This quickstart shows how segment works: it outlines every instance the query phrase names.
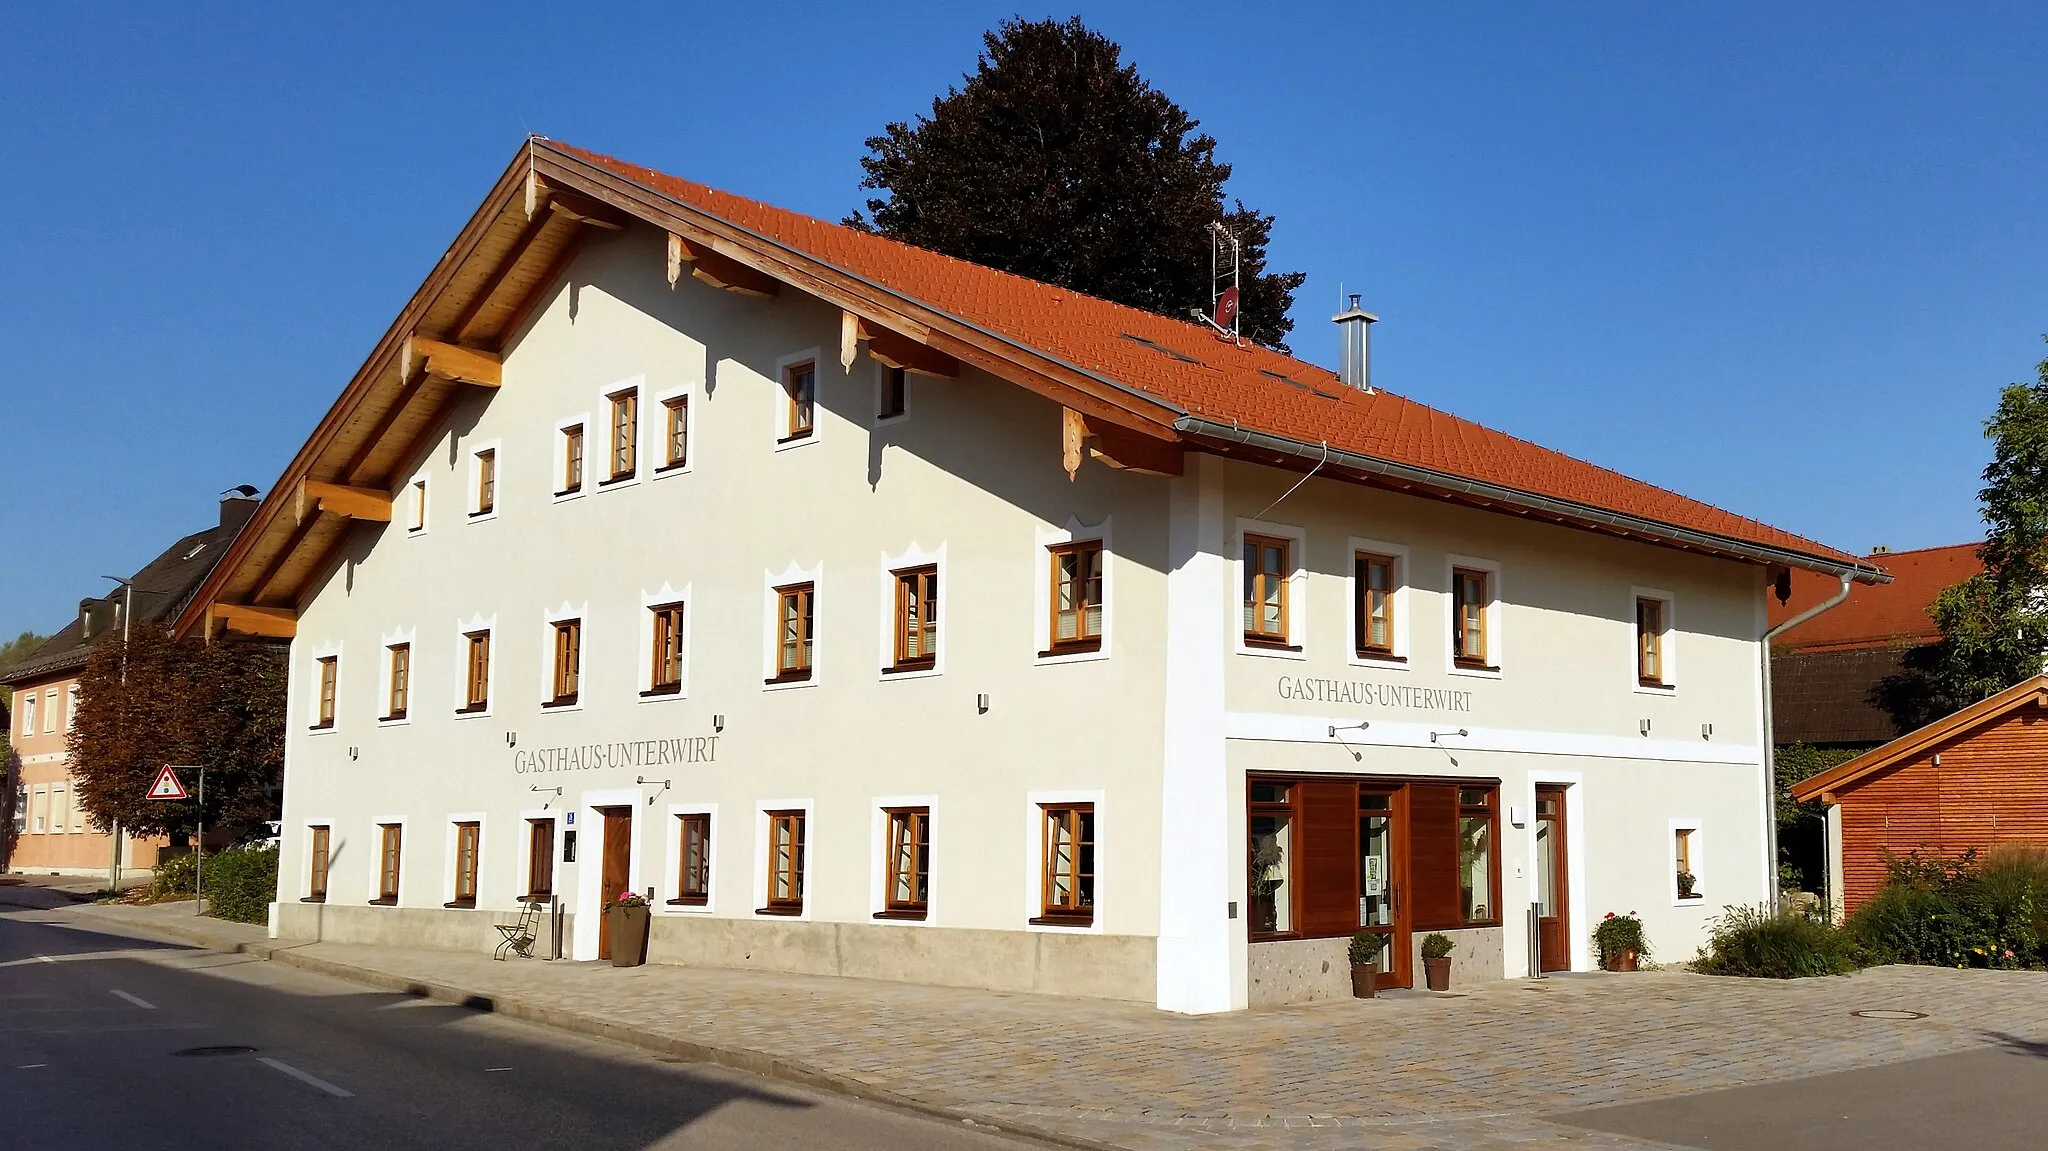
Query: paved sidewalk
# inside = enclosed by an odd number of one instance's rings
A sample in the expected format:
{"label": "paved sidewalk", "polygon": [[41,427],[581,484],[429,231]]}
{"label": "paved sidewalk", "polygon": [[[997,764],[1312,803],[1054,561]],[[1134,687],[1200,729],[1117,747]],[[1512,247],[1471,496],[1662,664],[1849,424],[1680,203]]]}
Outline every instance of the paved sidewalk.
{"label": "paved sidewalk", "polygon": [[[1544,1114],[1836,1071],[2008,1043],[2048,1042],[2048,974],[1885,967],[1843,978],[1790,982],[1718,979],[1682,973],[1576,976],[1495,984],[1450,997],[1418,995],[1189,1019],[1135,1005],[839,979],[658,966],[622,970],[588,963],[492,962],[488,956],[263,939],[263,930],[192,917],[189,904],[150,908],[98,905],[72,911],[341,975],[454,1000],[481,996],[507,1014],[1021,1130],[1125,1148],[1507,1148],[1533,1143],[1603,1150],[1652,1145],[1543,1121]],[[1911,1011],[1924,1019],[1862,1018],[1857,1010]]]}

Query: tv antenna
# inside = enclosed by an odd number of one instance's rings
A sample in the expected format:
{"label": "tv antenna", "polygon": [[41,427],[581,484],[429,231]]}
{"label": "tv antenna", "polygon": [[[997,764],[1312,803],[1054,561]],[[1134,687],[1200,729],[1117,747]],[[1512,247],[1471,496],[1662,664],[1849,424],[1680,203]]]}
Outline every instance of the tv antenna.
{"label": "tv antenna", "polygon": [[1241,242],[1220,220],[1207,225],[1211,241],[1211,258],[1212,309],[1206,313],[1194,308],[1195,316],[1235,343],[1241,343],[1240,324],[1241,298],[1240,290],[1241,258]]}

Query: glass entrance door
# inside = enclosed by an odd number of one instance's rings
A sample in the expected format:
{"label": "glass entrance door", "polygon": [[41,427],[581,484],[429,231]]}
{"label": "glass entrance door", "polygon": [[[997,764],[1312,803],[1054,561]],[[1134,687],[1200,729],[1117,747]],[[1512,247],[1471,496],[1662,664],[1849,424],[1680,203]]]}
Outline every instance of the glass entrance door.
{"label": "glass entrance door", "polygon": [[1536,790],[1536,862],[1539,970],[1545,972],[1569,969],[1570,959],[1568,942],[1569,901],[1569,868],[1566,847],[1565,788],[1540,784]]}
{"label": "glass entrance door", "polygon": [[1361,788],[1359,799],[1359,835],[1360,872],[1359,929],[1380,936],[1378,987],[1406,987],[1411,985],[1409,936],[1406,911],[1402,904],[1400,883],[1404,877],[1405,846],[1401,819],[1400,789],[1376,790]]}

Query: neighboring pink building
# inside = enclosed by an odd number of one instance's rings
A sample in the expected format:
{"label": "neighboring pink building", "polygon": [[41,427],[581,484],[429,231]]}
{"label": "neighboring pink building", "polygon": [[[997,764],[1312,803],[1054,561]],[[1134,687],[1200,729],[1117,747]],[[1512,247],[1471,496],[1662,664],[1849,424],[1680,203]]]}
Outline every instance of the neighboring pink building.
{"label": "neighboring pink building", "polygon": [[[77,617],[22,661],[0,671],[0,684],[14,689],[4,787],[0,789],[0,869],[18,872],[94,875],[107,873],[113,860],[112,836],[95,830],[78,802],[68,756],[68,737],[79,706],[78,677],[93,649],[103,640],[121,635],[130,595],[119,588],[107,597],[81,600]],[[128,628],[168,627],[257,504],[237,494],[222,500],[218,524],[179,540],[132,577],[133,618],[125,621]],[[124,869],[152,870],[168,840],[123,837],[121,861]]]}

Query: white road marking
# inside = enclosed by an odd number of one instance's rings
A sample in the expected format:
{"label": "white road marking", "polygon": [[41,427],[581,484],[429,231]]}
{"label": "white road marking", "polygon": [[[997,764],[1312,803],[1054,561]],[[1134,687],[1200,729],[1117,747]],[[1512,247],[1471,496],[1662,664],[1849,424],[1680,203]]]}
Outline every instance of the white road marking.
{"label": "white road marking", "polygon": [[154,1010],[154,1005],[128,992],[114,988],[110,993],[122,999],[139,1008]]}
{"label": "white road marking", "polygon": [[487,1072],[505,1072],[515,1070],[511,1067],[491,1067],[484,1070]]}
{"label": "white road marking", "polygon": [[49,1065],[45,1063],[34,1063],[36,1064],[18,1065],[15,1069],[30,1069],[43,1068]]}
{"label": "white road marking", "polygon": [[300,1081],[337,1097],[346,1098],[353,1097],[353,1093],[274,1058],[259,1056],[258,1061]]}
{"label": "white road marking", "polygon": [[39,955],[35,958],[40,962],[49,963],[54,963],[55,961],[50,955]]}

